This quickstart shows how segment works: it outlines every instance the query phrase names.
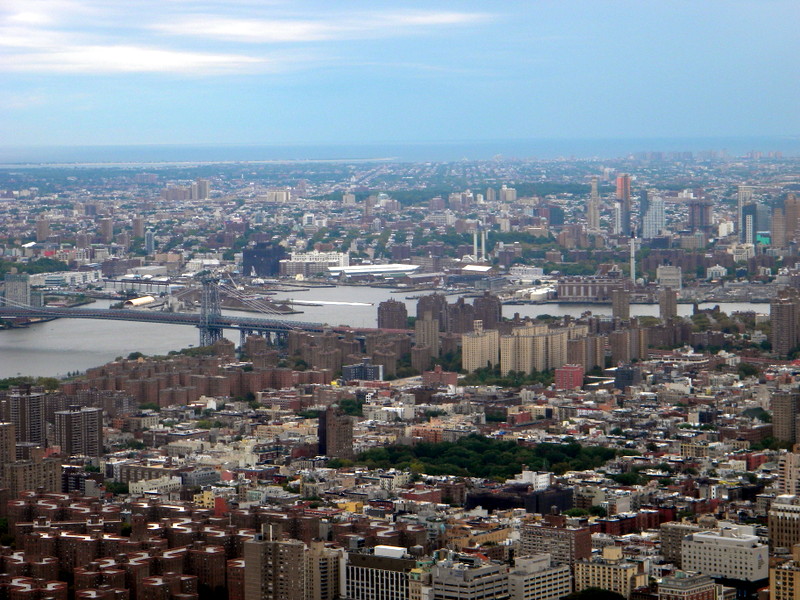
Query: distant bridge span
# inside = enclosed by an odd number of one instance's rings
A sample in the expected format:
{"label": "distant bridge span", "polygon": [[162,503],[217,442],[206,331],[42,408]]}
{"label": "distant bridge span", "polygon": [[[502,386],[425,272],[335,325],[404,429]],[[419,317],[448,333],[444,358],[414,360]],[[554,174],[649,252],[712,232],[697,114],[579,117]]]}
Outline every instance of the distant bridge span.
{"label": "distant bridge span", "polygon": [[46,307],[38,308],[3,306],[0,309],[0,318],[77,318],[107,320],[117,320],[178,325],[191,325],[199,328],[208,326],[219,329],[236,329],[244,331],[252,331],[276,333],[285,333],[291,330],[300,330],[314,332],[322,332],[327,329],[335,329],[319,323],[239,316],[215,315],[213,321],[203,321],[203,314],[161,312],[142,310],[107,309],[57,308]]}
{"label": "distant bridge span", "polygon": [[147,323],[178,325],[189,325],[202,329],[206,327],[217,329],[234,329],[244,333],[253,332],[283,335],[292,330],[311,332],[332,331],[338,333],[352,332],[358,334],[381,333],[410,334],[411,330],[401,330],[351,327],[344,325],[332,326],[320,323],[244,316],[215,315],[210,319],[205,320],[202,313],[165,312],[144,310],[64,308],[50,307],[26,307],[0,306],[0,319],[25,318],[75,318],[142,322]]}

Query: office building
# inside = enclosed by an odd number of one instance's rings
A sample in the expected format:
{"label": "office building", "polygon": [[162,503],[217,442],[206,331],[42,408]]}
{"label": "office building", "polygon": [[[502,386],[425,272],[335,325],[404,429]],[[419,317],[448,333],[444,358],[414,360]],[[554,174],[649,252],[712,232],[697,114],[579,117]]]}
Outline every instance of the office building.
{"label": "office building", "polygon": [[630,292],[623,288],[616,288],[611,291],[612,309],[612,317],[615,319],[626,320],[630,320]]}
{"label": "office building", "polygon": [[415,344],[418,346],[424,346],[430,348],[430,352],[431,356],[439,356],[440,352],[439,320],[434,318],[430,311],[426,311],[422,319],[415,320]]}
{"label": "office building", "polygon": [[510,600],[557,600],[572,593],[572,581],[571,570],[568,565],[553,566],[551,557],[548,553],[539,555],[519,557],[515,559],[515,567],[510,570],[508,575]]}
{"label": "office building", "polygon": [[555,388],[559,390],[573,390],[582,388],[585,371],[583,364],[567,364],[555,369]]}
{"label": "office building", "polygon": [[773,425],[773,437],[777,440],[793,444],[797,442],[797,427],[796,422],[800,405],[800,392],[797,390],[776,390],[771,393],[770,402],[770,408],[772,412]]}
{"label": "office building", "polygon": [[587,228],[589,232],[600,232],[600,212],[598,186],[598,176],[593,176],[591,180],[591,185],[590,198],[587,207]]}
{"label": "office building", "polygon": [[255,538],[244,542],[245,573],[244,578],[244,600],[306,600],[308,596],[309,584],[307,556],[308,550],[305,544],[298,540],[280,540],[270,539],[263,534],[257,534]]}
{"label": "office building", "polygon": [[751,203],[742,207],[742,228],[740,237],[740,241],[746,244],[755,245],[757,238],[757,232],[760,231],[761,225],[759,218],[760,213],[758,204]]}
{"label": "office building", "polygon": [[16,437],[14,424],[10,422],[0,422],[0,465],[12,462],[16,460]]}
{"label": "office building", "polygon": [[622,559],[622,548],[618,546],[604,546],[601,558],[577,561],[574,565],[574,584],[576,592],[591,588],[599,588],[615,592],[629,599],[634,589],[647,585],[647,574],[640,571],[640,564]]}
{"label": "office building", "polygon": [[431,569],[431,577],[433,600],[505,600],[509,598],[508,575],[508,567],[503,564],[486,561],[481,556],[458,554],[436,563]]}
{"label": "office building", "polygon": [[667,577],[662,578],[658,585],[658,600],[717,600],[717,586],[713,580],[708,576],[703,574],[678,571]]}
{"label": "office building", "polygon": [[770,301],[770,319],[771,323],[770,340],[773,352],[782,357],[786,356],[800,343],[800,298],[794,290],[786,289],[779,291],[777,296]]}
{"label": "office building", "polygon": [[134,217],[131,222],[132,230],[132,234],[134,238],[143,238],[145,233],[145,219],[142,217]]}
{"label": "office building", "polygon": [[499,363],[499,332],[496,330],[484,330],[483,325],[481,321],[474,321],[474,332],[464,334],[462,337],[462,368],[470,373],[480,368],[491,367]]}
{"label": "office building", "polygon": [[148,229],[145,234],[145,250],[148,255],[153,255],[155,250],[155,236],[153,231]]}
{"label": "office building", "polygon": [[474,320],[481,320],[485,329],[495,329],[502,319],[502,303],[499,297],[487,291],[481,296],[477,297],[473,300]]}
{"label": "office building", "polygon": [[744,588],[746,583],[765,582],[769,575],[768,567],[769,563],[768,546],[759,542],[758,536],[748,532],[753,527],[725,525],[718,530],[691,533],[684,538],[682,544],[682,564],[684,570],[702,573],[718,580],[741,582]]}
{"label": "office building", "polygon": [[62,454],[69,456],[75,455],[97,457],[101,456],[103,449],[102,407],[90,407],[70,406],[68,410],[55,412],[55,442],[61,449]]}
{"label": "office building", "polygon": [[318,435],[319,441],[319,454],[331,458],[341,458],[352,459],[354,455],[353,450],[353,427],[352,418],[342,412],[338,405],[332,405],[324,412],[319,415]]}
{"label": "office building", "polygon": [[702,531],[704,529],[699,525],[694,523],[673,521],[661,524],[660,529],[660,539],[661,553],[664,558],[665,562],[671,563],[680,569],[682,566],[682,543],[685,536],[691,533]]}
{"label": "office building", "polygon": [[50,223],[49,219],[41,218],[36,220],[36,242],[45,242],[49,237],[51,233]]}
{"label": "office building", "polygon": [[662,321],[666,321],[673,318],[677,317],[678,313],[677,308],[677,292],[668,287],[659,291],[659,316]]}
{"label": "office building", "polygon": [[107,244],[113,241],[114,228],[114,224],[112,218],[103,218],[98,220],[98,229],[100,238],[102,242]]}
{"label": "office building", "polygon": [[408,325],[408,314],[406,306],[404,303],[396,300],[390,299],[379,304],[377,313],[378,315],[378,329],[407,329]]}
{"label": "office building", "polygon": [[768,524],[770,547],[775,548],[789,549],[800,543],[800,496],[796,495],[785,494],[776,496],[768,511]]}
{"label": "office building", "polygon": [[701,231],[705,232],[710,231],[713,226],[713,213],[712,211],[713,205],[710,201],[701,199],[691,199],[688,205],[688,227],[691,232]]}
{"label": "office building", "polygon": [[657,282],[660,287],[668,287],[677,290],[682,289],[682,269],[680,266],[664,265],[659,265],[656,270],[656,276]]}
{"label": "office building", "polygon": [[555,523],[551,525],[534,523],[526,523],[522,525],[520,541],[522,554],[527,555],[550,554],[554,564],[574,565],[576,561],[590,558],[592,552],[591,539],[591,533],[588,527],[574,527],[560,526]]}
{"label": "office building", "polygon": [[382,381],[384,374],[384,365],[380,364],[373,364],[370,358],[364,358],[361,363],[342,366],[342,378],[346,381],[364,380],[371,381]]}
{"label": "office building", "polygon": [[31,444],[44,447],[46,440],[45,409],[45,393],[43,388],[27,386],[27,387],[12,388],[7,398],[9,419],[14,425],[16,433],[17,442]]}
{"label": "office building", "polygon": [[250,277],[276,277],[280,272],[280,265],[286,254],[284,247],[277,244],[267,243],[258,243],[253,247],[248,247],[243,250],[243,275]]}
{"label": "office building", "polygon": [[409,574],[417,565],[415,560],[408,558],[404,548],[380,545],[375,547],[372,554],[362,553],[348,553],[344,579],[342,583],[341,597],[350,600],[408,600],[410,594],[409,587]]}
{"label": "office building", "polygon": [[566,328],[551,329],[545,325],[537,324],[533,324],[512,329],[511,335],[500,336],[500,362],[501,372],[505,375],[512,371],[527,373],[534,371],[544,371],[560,367],[567,363],[567,346],[570,336],[570,331]]}
{"label": "office building", "polygon": [[25,273],[6,273],[4,277],[4,303],[8,306],[32,306],[32,301],[30,275]]}
{"label": "office building", "polygon": [[[781,224],[784,232],[783,242],[779,247],[786,247],[790,243],[798,240],[798,234],[800,234],[800,198],[795,194],[788,194],[783,200],[781,208],[782,212],[781,216],[783,217]],[[772,245],[777,246],[779,245],[773,240]]]}
{"label": "office building", "polygon": [[642,214],[642,233],[641,237],[644,239],[651,239],[660,235],[666,229],[666,223],[664,201],[660,196],[655,196],[648,204],[647,212]]}
{"label": "office building", "polygon": [[627,174],[619,174],[616,179],[616,198],[620,206],[620,223],[619,234],[629,236],[631,235],[631,177]]}
{"label": "office building", "polygon": [[770,600],[798,600],[800,597],[800,545],[796,545],[792,547],[792,559],[775,564],[769,568],[769,586]]}
{"label": "office building", "polygon": [[205,200],[209,198],[210,194],[210,181],[205,179],[198,179],[192,183],[190,190],[190,199],[195,200]]}
{"label": "office building", "polygon": [[753,197],[753,189],[751,186],[743,185],[739,185],[737,191],[737,231],[739,234],[740,241],[744,240],[743,235],[744,227],[743,210],[745,206],[752,203]]}

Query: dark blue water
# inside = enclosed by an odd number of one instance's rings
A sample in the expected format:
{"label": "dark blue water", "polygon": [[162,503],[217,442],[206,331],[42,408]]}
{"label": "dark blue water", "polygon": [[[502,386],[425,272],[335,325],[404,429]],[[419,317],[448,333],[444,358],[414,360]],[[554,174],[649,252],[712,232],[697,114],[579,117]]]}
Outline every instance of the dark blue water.
{"label": "dark blue water", "polygon": [[728,138],[604,139],[583,140],[575,139],[537,140],[457,141],[434,143],[401,143],[334,145],[167,145],[0,147],[0,163],[12,164],[29,163],[134,163],[157,162],[215,162],[365,160],[389,159],[399,161],[446,161],[491,159],[500,156],[507,159],[549,159],[566,158],[585,159],[598,158],[602,159],[623,158],[639,152],[726,152],[731,156],[742,156],[750,152],[782,152],[784,156],[800,156],[800,136]]}

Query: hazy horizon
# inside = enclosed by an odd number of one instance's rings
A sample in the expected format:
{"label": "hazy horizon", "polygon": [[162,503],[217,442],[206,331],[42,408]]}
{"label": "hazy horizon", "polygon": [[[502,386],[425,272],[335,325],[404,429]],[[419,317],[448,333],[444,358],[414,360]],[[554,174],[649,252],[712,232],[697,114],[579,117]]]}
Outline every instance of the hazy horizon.
{"label": "hazy horizon", "polygon": [[769,152],[781,152],[784,157],[800,157],[800,136],[754,136],[719,138],[545,139],[533,140],[467,140],[436,142],[398,142],[335,144],[158,144],[43,146],[0,146],[0,163],[11,166],[21,164],[124,163],[201,162],[253,162],[352,161],[388,160],[408,162],[507,159],[534,159],[551,160],[560,158],[610,160],[643,153],[716,153],[719,158],[724,151],[730,159],[761,151],[765,157]]}

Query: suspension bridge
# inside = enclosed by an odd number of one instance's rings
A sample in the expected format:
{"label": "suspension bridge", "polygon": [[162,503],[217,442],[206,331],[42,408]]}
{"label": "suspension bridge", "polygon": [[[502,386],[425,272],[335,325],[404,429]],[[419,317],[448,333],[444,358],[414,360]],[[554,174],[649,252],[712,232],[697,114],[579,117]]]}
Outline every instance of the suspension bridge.
{"label": "suspension bridge", "polygon": [[236,316],[222,315],[220,297],[221,290],[237,299],[250,308],[264,315],[277,315],[281,313],[262,300],[246,296],[233,287],[222,284],[217,277],[206,277],[201,280],[202,285],[200,307],[199,313],[168,312],[146,310],[37,307],[6,302],[6,306],[0,306],[0,319],[49,318],[75,318],[120,321],[130,321],[193,326],[199,329],[201,346],[207,346],[222,338],[224,329],[240,330],[242,340],[249,334],[259,334],[272,339],[280,339],[286,336],[290,330],[298,330],[310,332],[322,332],[329,329],[337,330],[324,324],[264,317]]}

